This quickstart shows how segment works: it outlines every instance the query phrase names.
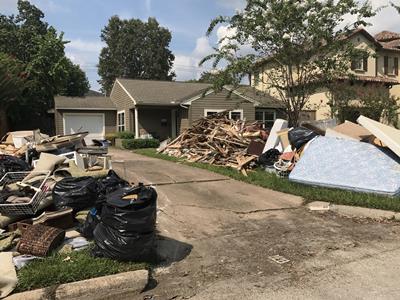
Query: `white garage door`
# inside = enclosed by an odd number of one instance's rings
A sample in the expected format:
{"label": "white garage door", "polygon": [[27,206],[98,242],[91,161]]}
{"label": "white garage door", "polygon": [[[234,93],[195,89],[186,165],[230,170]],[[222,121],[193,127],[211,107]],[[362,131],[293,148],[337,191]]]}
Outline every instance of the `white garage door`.
{"label": "white garage door", "polygon": [[86,131],[90,133],[85,139],[86,144],[89,145],[93,144],[91,139],[104,139],[104,126],[105,128],[104,119],[104,114],[92,114],[88,113],[76,114],[70,114],[66,113],[62,116],[64,116],[64,134],[70,134],[80,132],[84,132]]}

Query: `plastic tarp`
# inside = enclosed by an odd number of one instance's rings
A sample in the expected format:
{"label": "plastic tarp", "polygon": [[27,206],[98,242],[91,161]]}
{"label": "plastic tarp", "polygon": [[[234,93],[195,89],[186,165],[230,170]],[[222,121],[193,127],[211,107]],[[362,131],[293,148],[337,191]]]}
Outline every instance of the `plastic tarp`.
{"label": "plastic tarp", "polygon": [[317,137],[311,142],[301,158],[289,176],[289,180],[305,184],[350,190],[352,191],[365,192],[380,194],[391,196],[395,196],[400,194],[400,160],[391,152],[367,143],[343,139],[328,137]]}

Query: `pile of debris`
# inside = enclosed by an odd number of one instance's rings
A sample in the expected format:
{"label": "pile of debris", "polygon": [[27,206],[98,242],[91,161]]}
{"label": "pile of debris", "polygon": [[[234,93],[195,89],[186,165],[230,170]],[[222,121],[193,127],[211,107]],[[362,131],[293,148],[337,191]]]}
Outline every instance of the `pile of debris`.
{"label": "pile of debris", "polygon": [[89,147],[85,146],[84,138],[88,133],[79,133],[67,136],[45,137],[37,135],[36,140],[31,132],[11,132],[4,140],[7,144],[8,149],[24,149],[19,158],[16,151],[0,151],[0,253],[1,269],[7,272],[0,272],[0,283],[7,283],[5,286],[0,284],[0,299],[13,291],[18,281],[15,270],[23,267],[32,260],[48,256],[55,252],[68,253],[92,246],[90,252],[92,256],[128,261],[147,261],[152,259],[155,237],[157,194],[154,188],[141,185],[133,186],[113,171],[107,146],[103,144]]}
{"label": "pile of debris", "polygon": [[266,171],[276,173],[282,177],[287,177],[292,181],[308,185],[342,189],[359,192],[364,192],[390,196],[400,196],[400,130],[373,120],[361,115],[357,120],[358,124],[348,121],[337,126],[335,120],[326,120],[303,123],[301,127],[289,128],[286,120],[276,120],[262,154],[259,159]]}
{"label": "pile of debris", "polygon": [[192,127],[187,129],[164,148],[158,151],[171,156],[187,159],[190,162],[199,162],[211,164],[219,166],[228,166],[237,169],[246,175],[246,170],[250,169],[254,166],[258,156],[250,153],[247,150],[250,144],[253,140],[261,137],[266,138],[267,136],[266,132],[260,129],[260,127],[257,123],[247,124],[242,120],[233,120],[228,118],[228,112],[221,112],[198,120]]}

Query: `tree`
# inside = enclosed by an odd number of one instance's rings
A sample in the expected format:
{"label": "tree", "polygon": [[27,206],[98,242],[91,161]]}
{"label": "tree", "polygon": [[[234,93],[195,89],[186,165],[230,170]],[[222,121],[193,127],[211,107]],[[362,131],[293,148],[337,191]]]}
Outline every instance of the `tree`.
{"label": "tree", "polygon": [[109,95],[116,78],[120,77],[138,79],[171,80],[176,76],[171,70],[173,65],[174,56],[168,48],[172,38],[169,30],[160,26],[158,22],[153,18],[149,18],[147,22],[143,22],[139,19],[121,20],[117,15],[110,18],[108,25],[104,27],[101,34],[101,38],[106,44],[100,54],[98,68],[98,72],[101,78],[99,81],[102,87],[102,91]]}
{"label": "tree", "polygon": [[18,0],[18,8],[19,14],[10,16],[0,15],[0,52],[16,59],[22,66],[26,74],[25,87],[17,101],[13,101],[7,108],[7,113],[13,126],[17,128],[24,127],[50,127],[47,120],[40,123],[47,115],[47,110],[53,106],[54,95],[61,93],[68,95],[80,95],[89,89],[88,83],[85,74],[65,56],[64,50],[66,42],[63,38],[63,34],[58,34],[55,28],[43,21],[44,14],[36,7],[27,1]]}
{"label": "tree", "polygon": [[82,97],[88,93],[90,86],[89,82],[86,76],[85,72],[82,71],[78,65],[73,64],[71,60],[66,57],[64,62],[65,74],[65,79],[63,80],[64,84],[60,90],[59,94],[64,96],[77,97]]}
{"label": "tree", "polygon": [[24,70],[23,65],[14,58],[4,54],[0,54],[0,134],[1,136],[7,132],[9,128],[8,118],[7,113],[8,108],[13,102],[18,100],[24,90],[26,74],[23,70]]}
{"label": "tree", "polygon": [[337,81],[330,84],[329,89],[330,106],[333,116],[337,118],[340,122],[344,122],[346,120],[355,121],[361,114],[378,121],[384,120],[387,122],[397,126],[398,122],[398,109],[400,108],[397,103],[399,99],[390,95],[390,90],[383,83],[372,83],[364,84],[355,82],[341,81]]}
{"label": "tree", "polygon": [[228,85],[232,85],[233,83],[230,77],[226,77],[227,74],[223,73],[222,75],[225,75],[225,77],[218,76],[218,72],[207,71],[203,71],[205,72],[202,72],[199,79],[194,80],[190,80],[187,82],[197,82],[201,83],[218,84],[217,81],[219,81],[222,83],[220,84]]}
{"label": "tree", "polygon": [[[270,93],[277,97],[283,102],[287,116],[291,125],[297,125],[300,113],[306,105],[309,98],[317,89],[333,79],[347,75],[351,58],[360,54],[345,37],[352,29],[362,25],[366,25],[364,19],[375,14],[367,2],[361,5],[355,0],[290,0],[286,1],[264,0],[248,0],[245,9],[231,17],[219,16],[211,22],[207,34],[210,35],[218,24],[227,24],[230,34],[218,42],[219,46],[216,52],[204,58],[200,64],[212,59],[216,67],[221,61],[225,61],[227,65],[224,70],[219,76],[229,78],[238,86],[243,77],[250,73],[256,73],[258,67],[256,63],[267,65],[264,78],[256,78],[255,81],[262,81],[267,87]],[[346,15],[353,15],[357,20],[346,25],[342,23]],[[253,51],[249,54],[243,53],[243,46],[251,46]]]}

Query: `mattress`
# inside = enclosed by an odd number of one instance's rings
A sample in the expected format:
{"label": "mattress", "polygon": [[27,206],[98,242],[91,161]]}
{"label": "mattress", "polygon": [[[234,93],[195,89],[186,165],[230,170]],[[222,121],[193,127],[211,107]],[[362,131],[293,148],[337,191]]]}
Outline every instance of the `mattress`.
{"label": "mattress", "polygon": [[310,142],[309,146],[289,176],[289,180],[305,184],[319,186],[343,189],[354,191],[373,193],[391,196],[395,196],[400,195],[400,161],[398,157],[388,149],[379,148],[371,144],[345,139],[330,137],[318,137]]}

